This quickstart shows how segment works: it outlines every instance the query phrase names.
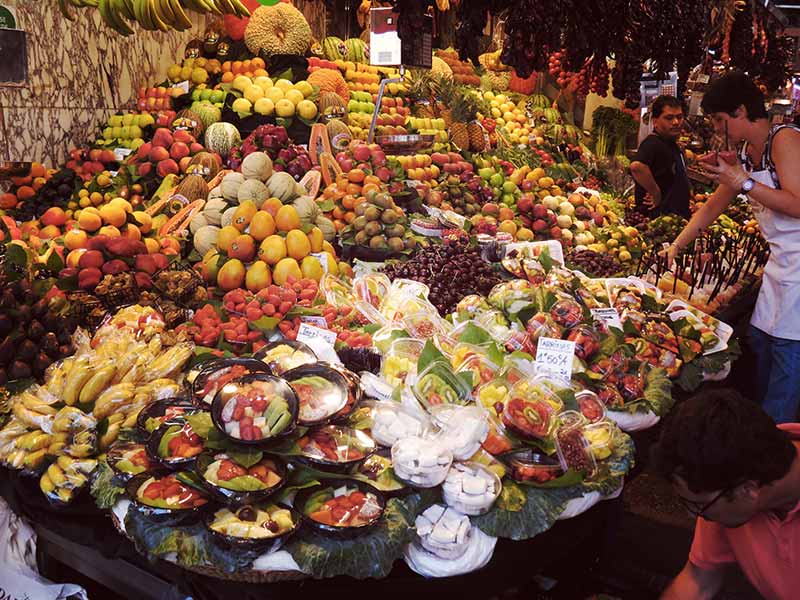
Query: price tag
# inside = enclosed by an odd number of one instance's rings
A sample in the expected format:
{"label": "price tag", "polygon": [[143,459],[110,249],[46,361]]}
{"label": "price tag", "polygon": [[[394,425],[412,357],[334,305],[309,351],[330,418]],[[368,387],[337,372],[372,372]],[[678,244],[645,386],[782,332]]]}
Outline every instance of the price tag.
{"label": "price tag", "polygon": [[321,344],[328,346],[332,348],[336,341],[337,337],[336,333],[328,330],[305,323],[301,323],[296,340],[307,344],[313,348]]}
{"label": "price tag", "polygon": [[324,273],[328,273],[329,271],[328,257],[328,253],[324,252],[320,252],[318,253],[311,253],[310,255],[318,259],[322,267]]}
{"label": "price tag", "polygon": [[571,376],[576,342],[572,341],[543,337],[538,340],[536,360],[536,365],[537,373],[547,374],[570,382]]}
{"label": "price tag", "polygon": [[322,328],[327,330],[328,328],[327,322],[325,318],[320,316],[301,316],[301,322],[305,323],[309,323],[317,327]]}
{"label": "price tag", "polygon": [[591,308],[591,313],[595,320],[605,323],[607,326],[616,328],[622,330],[622,325],[618,311],[614,308]]}
{"label": "price tag", "polygon": [[174,85],[173,88],[178,88],[182,90],[186,93],[189,93],[190,85],[188,80],[180,82]]}
{"label": "price tag", "polygon": [[126,148],[119,147],[114,149],[114,157],[117,162],[123,162],[128,155],[132,154],[133,150]]}

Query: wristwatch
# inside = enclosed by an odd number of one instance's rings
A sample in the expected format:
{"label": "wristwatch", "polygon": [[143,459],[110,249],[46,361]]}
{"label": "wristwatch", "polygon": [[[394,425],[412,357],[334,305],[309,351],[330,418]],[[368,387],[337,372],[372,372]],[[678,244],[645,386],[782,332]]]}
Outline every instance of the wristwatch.
{"label": "wristwatch", "polygon": [[754,187],[756,182],[751,178],[748,178],[742,183],[741,190],[744,193],[749,193]]}

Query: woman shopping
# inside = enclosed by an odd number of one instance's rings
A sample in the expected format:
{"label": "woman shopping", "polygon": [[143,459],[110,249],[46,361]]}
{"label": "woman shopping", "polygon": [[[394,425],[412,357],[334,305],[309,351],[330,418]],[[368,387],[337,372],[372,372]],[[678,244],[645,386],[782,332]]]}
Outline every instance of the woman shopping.
{"label": "woman shopping", "polygon": [[729,144],[741,145],[740,153],[720,153],[708,168],[719,185],[704,206],[698,210],[667,251],[670,262],[721,214],[740,193],[746,195],[771,252],[749,328],[749,341],[756,358],[757,399],[777,423],[796,421],[800,399],[800,168],[800,128],[793,125],[770,126],[763,94],[750,78],[740,73],[730,73],[713,82],[702,101],[703,112],[710,118],[717,133],[726,136]]}

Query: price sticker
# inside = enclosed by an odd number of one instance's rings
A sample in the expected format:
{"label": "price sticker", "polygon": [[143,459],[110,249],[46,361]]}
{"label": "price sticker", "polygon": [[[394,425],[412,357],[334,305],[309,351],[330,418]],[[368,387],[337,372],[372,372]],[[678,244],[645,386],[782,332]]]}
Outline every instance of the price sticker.
{"label": "price sticker", "polygon": [[115,161],[119,162],[123,162],[127,156],[129,156],[133,151],[132,149],[119,147],[114,149],[114,153]]}
{"label": "price sticker", "polygon": [[622,324],[618,311],[614,308],[594,308],[590,310],[593,317],[596,321],[604,322],[608,327],[612,327],[622,330]]}
{"label": "price sticker", "polygon": [[189,93],[190,86],[188,80],[186,80],[181,82],[174,85],[173,88],[178,88],[184,91],[184,93]]}
{"label": "price sticker", "polygon": [[324,273],[328,273],[329,271],[328,257],[328,253],[324,252],[317,253],[311,253],[310,255],[316,258],[320,263],[322,267]]}
{"label": "price sticker", "polygon": [[309,323],[317,327],[328,330],[327,322],[325,318],[320,316],[301,316],[301,323]]}
{"label": "price sticker", "polygon": [[296,340],[307,344],[313,348],[317,347],[321,344],[332,348],[337,340],[337,336],[335,332],[305,323],[301,323]]}
{"label": "price sticker", "polygon": [[575,347],[575,342],[573,341],[543,337],[538,340],[537,348],[536,363],[537,373],[551,375],[566,381],[570,381],[571,377]]}

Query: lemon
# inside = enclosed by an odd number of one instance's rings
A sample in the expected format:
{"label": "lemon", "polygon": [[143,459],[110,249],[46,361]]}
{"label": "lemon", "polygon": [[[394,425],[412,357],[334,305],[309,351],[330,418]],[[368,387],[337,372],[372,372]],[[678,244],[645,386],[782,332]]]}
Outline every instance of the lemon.
{"label": "lemon", "polygon": [[312,85],[308,81],[302,80],[304,81],[300,81],[294,85],[294,88],[298,90],[302,93],[305,98],[307,98],[312,95],[313,91]]}
{"label": "lemon", "polygon": [[274,86],[280,88],[284,93],[293,88],[292,82],[286,79],[280,79],[274,82]]}
{"label": "lemon", "polygon": [[284,93],[282,89],[278,87],[272,87],[265,91],[264,97],[270,100],[276,105],[280,100],[284,99]]}
{"label": "lemon", "polygon": [[254,84],[249,77],[242,75],[238,75],[233,81],[231,87],[235,90],[243,92]]}
{"label": "lemon", "polygon": [[295,89],[290,89],[285,92],[285,98],[293,103],[295,106],[304,100],[304,96],[299,90]]}
{"label": "lemon", "polygon": [[250,101],[245,98],[239,98],[234,101],[232,105],[232,109],[236,112],[243,113],[252,113],[252,105]]}
{"label": "lemon", "polygon": [[295,106],[290,100],[283,98],[285,99],[278,100],[275,104],[275,110],[277,115],[281,117],[292,117],[295,113]]}
{"label": "lemon", "polygon": [[261,75],[255,78],[252,82],[260,87],[265,91],[273,87],[273,82],[269,77]]}
{"label": "lemon", "polygon": [[254,106],[254,110],[257,114],[269,116],[274,113],[275,107],[273,101],[268,98],[260,98],[255,102]]}
{"label": "lemon", "polygon": [[314,119],[317,115],[317,107],[315,103],[309,100],[301,100],[297,105],[297,114],[302,118],[308,120]]}
{"label": "lemon", "polygon": [[244,98],[250,102],[251,104],[255,104],[258,100],[264,97],[264,90],[260,86],[253,84],[247,88],[244,92]]}

